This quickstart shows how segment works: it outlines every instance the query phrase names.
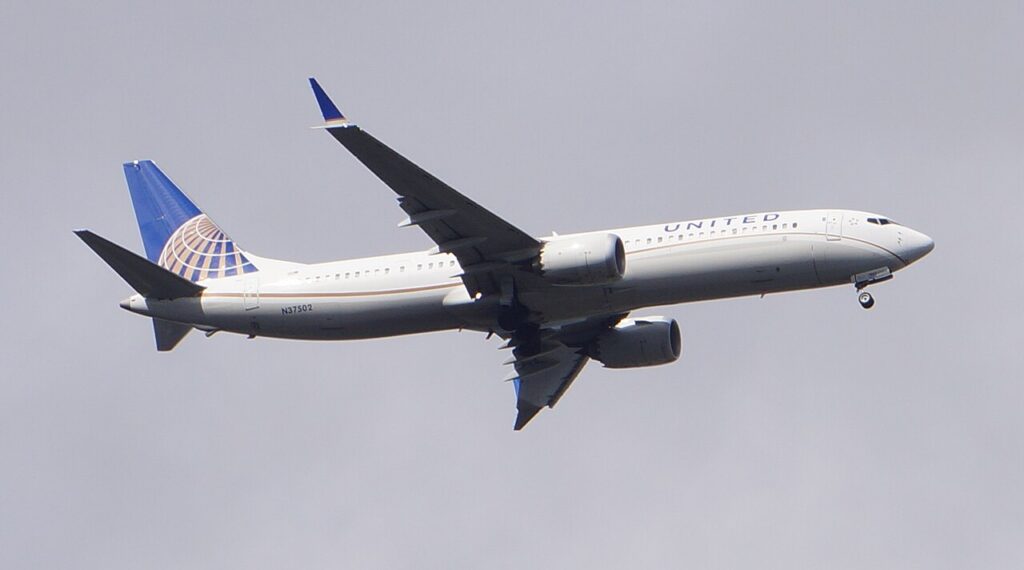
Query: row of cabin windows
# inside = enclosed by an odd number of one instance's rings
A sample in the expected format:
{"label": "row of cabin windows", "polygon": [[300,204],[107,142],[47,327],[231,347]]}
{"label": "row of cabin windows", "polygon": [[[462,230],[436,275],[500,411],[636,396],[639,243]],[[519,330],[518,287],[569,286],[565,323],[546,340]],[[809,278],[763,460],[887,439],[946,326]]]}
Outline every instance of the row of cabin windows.
{"label": "row of cabin windows", "polygon": [[[667,239],[671,241],[683,241],[687,239],[702,239],[706,236],[704,231],[695,233],[691,232],[687,234],[669,235]],[[757,226],[745,226],[741,228],[731,228],[731,236],[745,233],[758,231]],[[371,275],[371,269],[366,271],[344,272],[344,279],[359,278],[361,274],[365,276]],[[441,261],[426,264],[427,270],[440,269],[445,268],[445,263]],[[709,238],[718,235],[723,236],[728,235],[730,231],[723,229],[721,230],[709,230]],[[324,276],[316,276],[315,281],[328,280],[332,277],[328,274]],[[335,273],[333,277],[335,281],[342,279],[342,273]],[[634,239],[634,246],[641,246],[642,239]],[[779,224],[771,224],[771,231],[779,230]],[[378,268],[372,271],[372,275],[380,275],[382,270]],[[647,244],[653,244],[655,239],[650,237],[645,239]],[[424,264],[417,264],[416,270],[421,272],[424,268]],[[390,268],[383,268],[383,275],[390,275]],[[662,243],[665,239],[662,235],[656,238],[657,243]],[[782,223],[780,229],[789,229],[789,223]],[[769,225],[762,225],[760,231],[769,231]],[[455,267],[455,260],[450,260],[446,266]],[[405,272],[405,265],[398,267],[399,272]],[[795,230],[798,226],[797,222],[793,222],[791,227]],[[306,281],[311,281],[312,277],[306,277]]]}
{"label": "row of cabin windows", "polygon": [[[759,231],[757,226],[745,226],[741,228],[736,228],[716,230],[709,230],[708,237],[744,234]],[[669,235],[667,241],[684,241],[687,239],[703,239],[706,233],[702,231],[700,232],[691,232],[687,234]],[[765,232],[779,230],[780,224],[772,224],[769,230],[769,225],[765,225],[761,226],[760,231]],[[655,238],[647,237],[645,243],[649,245],[655,243]],[[664,236],[656,237],[656,243],[663,243],[666,239]],[[642,239],[635,239],[632,244],[639,247],[642,243]],[[789,229],[790,223],[782,223],[781,229]],[[798,226],[797,222],[792,222],[791,227],[795,230]]]}
{"label": "row of cabin windows", "polygon": [[[337,280],[364,277],[384,275],[389,275],[391,271],[390,267],[372,269],[371,270],[337,273],[333,274],[333,280]],[[426,265],[426,270],[441,269],[446,267],[451,268],[455,267],[455,260],[450,260],[447,264],[443,261],[436,262],[432,262],[425,264],[417,264],[416,271],[423,271]],[[328,274],[304,278],[308,282],[313,281],[318,282],[332,280],[332,275]],[[406,270],[406,266],[402,265],[398,267],[398,273],[404,273]]]}

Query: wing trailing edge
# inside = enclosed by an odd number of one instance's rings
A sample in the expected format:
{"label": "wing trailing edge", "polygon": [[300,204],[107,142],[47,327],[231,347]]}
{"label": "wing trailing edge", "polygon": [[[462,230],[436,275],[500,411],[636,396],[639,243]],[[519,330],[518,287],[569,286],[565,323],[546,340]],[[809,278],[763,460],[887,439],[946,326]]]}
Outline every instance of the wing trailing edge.
{"label": "wing trailing edge", "polygon": [[579,374],[589,359],[576,350],[559,344],[557,349],[539,357],[539,363],[519,356],[514,363],[518,376],[513,379],[517,401],[517,415],[513,429],[519,431],[545,407],[553,407]]}
{"label": "wing trailing edge", "polygon": [[[500,293],[502,280],[514,272],[508,263],[526,261],[539,252],[542,243],[441,181],[345,118],[314,78],[310,83],[325,122],[320,128],[325,129],[358,160],[399,196],[399,205],[409,217],[400,226],[418,226],[435,244],[434,253],[452,253],[458,260],[461,267],[488,267],[488,270],[461,274],[462,279],[470,295]],[[519,271],[522,278],[530,271]]]}

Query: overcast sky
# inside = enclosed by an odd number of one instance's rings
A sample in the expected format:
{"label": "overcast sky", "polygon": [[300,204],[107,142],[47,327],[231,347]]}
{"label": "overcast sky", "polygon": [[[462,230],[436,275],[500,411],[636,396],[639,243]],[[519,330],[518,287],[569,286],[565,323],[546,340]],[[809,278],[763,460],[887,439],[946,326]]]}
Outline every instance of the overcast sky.
{"label": "overcast sky", "polygon": [[[0,568],[658,568],[1007,568],[1024,566],[1024,458],[1021,210],[1024,203],[1024,9],[1019,2],[598,3],[573,5],[472,2],[323,2],[281,7],[183,1],[144,7],[106,2],[0,2],[0,161],[3,325],[0,329]],[[645,310],[679,319],[685,352],[675,365],[615,372],[591,363],[558,406],[514,433],[515,404],[496,339],[456,332],[348,343],[313,343],[193,334],[169,355],[155,352],[150,322],[116,307],[131,290],[70,232],[83,226],[142,252],[120,163],[152,158],[235,240],[258,255],[310,262],[429,248],[422,232],[394,227],[403,216],[391,192],[326,134],[306,128],[321,120],[305,78],[316,75],[347,115],[434,174],[523,229],[539,235],[770,210],[835,207],[878,211],[934,237],[933,254],[875,290],[876,308],[862,311],[851,287]]]}

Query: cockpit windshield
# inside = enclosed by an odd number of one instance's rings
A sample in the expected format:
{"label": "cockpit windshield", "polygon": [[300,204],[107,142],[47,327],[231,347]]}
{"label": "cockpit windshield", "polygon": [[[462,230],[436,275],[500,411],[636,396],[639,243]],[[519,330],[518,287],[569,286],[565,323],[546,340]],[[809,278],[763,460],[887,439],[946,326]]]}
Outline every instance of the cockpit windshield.
{"label": "cockpit windshield", "polygon": [[892,224],[899,225],[898,223],[889,219],[885,218],[875,218],[867,218],[867,222],[878,225],[885,225]]}

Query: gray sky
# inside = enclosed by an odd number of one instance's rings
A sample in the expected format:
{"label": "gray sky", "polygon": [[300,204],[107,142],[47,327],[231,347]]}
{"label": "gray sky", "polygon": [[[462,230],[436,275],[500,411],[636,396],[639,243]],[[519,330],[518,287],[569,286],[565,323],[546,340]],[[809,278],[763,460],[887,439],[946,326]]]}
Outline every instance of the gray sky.
{"label": "gray sky", "polygon": [[[621,3],[556,7],[543,3],[310,3],[287,8],[188,2],[141,7],[102,2],[0,3],[0,163],[3,314],[0,393],[0,568],[154,568],[295,567],[394,568],[653,567],[1004,568],[1024,565],[1024,445],[1019,221],[1024,183],[1024,10],[1019,3]],[[149,322],[116,307],[131,290],[70,232],[83,226],[142,252],[120,162],[151,157],[238,242],[258,255],[313,261],[424,249],[432,244],[416,230],[398,230],[394,196],[328,135],[305,128],[320,120],[305,78],[314,73],[349,116],[427,169],[527,231],[542,234],[768,210],[838,206],[882,212],[936,238],[935,253],[875,291],[876,309],[861,310],[851,287],[641,311],[679,318],[684,332],[684,358],[670,366],[617,372],[591,364],[555,410],[542,413],[523,433],[513,433],[514,399],[495,340],[460,332],[351,343],[306,343],[192,334],[171,354],[156,354]]]}

